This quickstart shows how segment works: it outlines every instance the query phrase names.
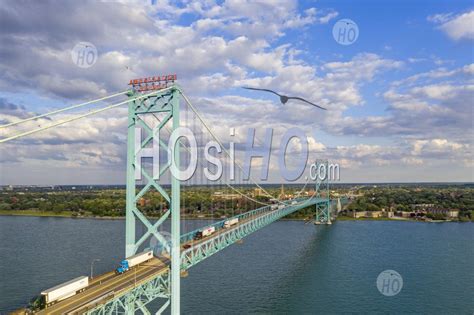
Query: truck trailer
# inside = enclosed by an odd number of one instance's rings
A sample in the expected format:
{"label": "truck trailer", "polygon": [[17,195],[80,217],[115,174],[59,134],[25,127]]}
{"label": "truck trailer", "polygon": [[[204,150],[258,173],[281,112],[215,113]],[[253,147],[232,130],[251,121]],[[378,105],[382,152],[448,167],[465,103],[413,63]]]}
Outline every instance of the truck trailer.
{"label": "truck trailer", "polygon": [[119,267],[115,269],[117,274],[121,274],[129,270],[133,267],[141,263],[148,261],[153,258],[153,251],[149,250],[151,251],[146,251],[129,257],[124,260],[121,261]]}
{"label": "truck trailer", "polygon": [[232,226],[233,225],[237,224],[239,221],[239,219],[238,218],[234,218],[232,219],[226,220],[223,225],[224,228],[228,228]]}
{"label": "truck trailer", "polygon": [[64,283],[58,285],[49,289],[45,290],[41,292],[41,296],[44,300],[43,302],[46,307],[51,305],[57,302],[72,296],[78,293],[83,291],[89,284],[89,278],[86,276],[81,276]]}
{"label": "truck trailer", "polygon": [[197,232],[194,238],[197,239],[202,239],[202,238],[210,235],[214,233],[215,232],[215,228],[216,227],[213,226],[209,227]]}

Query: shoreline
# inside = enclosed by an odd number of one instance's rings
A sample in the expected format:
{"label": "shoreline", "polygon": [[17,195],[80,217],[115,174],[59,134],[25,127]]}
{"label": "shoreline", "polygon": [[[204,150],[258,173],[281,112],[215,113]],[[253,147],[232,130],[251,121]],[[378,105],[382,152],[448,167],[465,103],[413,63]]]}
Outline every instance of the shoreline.
{"label": "shoreline", "polygon": [[[12,210],[0,210],[0,216],[15,216],[38,217],[53,217],[60,218],[83,219],[110,220],[125,220],[125,216],[119,216],[115,217],[107,216],[95,216],[91,215],[73,216],[71,212],[63,212],[57,213],[50,211],[45,212],[33,210],[22,210],[18,211]],[[356,218],[344,216],[339,216],[336,220],[345,221],[387,221],[410,222],[433,223],[443,223],[456,222],[465,223],[457,220],[434,220],[430,221],[414,220],[403,218],[388,218],[384,217],[378,218]],[[199,217],[183,217],[184,220],[222,220],[225,218]],[[279,220],[290,221],[301,221],[310,222],[305,218],[283,218]],[[149,216],[150,219],[158,219],[161,217]]]}

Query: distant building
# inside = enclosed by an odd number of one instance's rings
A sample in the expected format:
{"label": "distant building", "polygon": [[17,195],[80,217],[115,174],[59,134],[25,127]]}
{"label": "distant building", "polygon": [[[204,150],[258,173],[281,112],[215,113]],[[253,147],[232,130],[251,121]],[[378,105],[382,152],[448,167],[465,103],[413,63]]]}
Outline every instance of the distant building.
{"label": "distant building", "polygon": [[366,213],[366,217],[374,218],[378,218],[383,216],[383,212],[381,211],[367,211]]}
{"label": "distant building", "polygon": [[284,185],[282,183],[281,188],[281,189],[279,197],[280,200],[292,199],[293,198],[293,194],[289,193],[291,194],[286,194],[284,189]]}
{"label": "distant building", "polygon": [[356,218],[361,218],[366,217],[366,211],[358,211],[360,212],[353,211],[352,214],[353,217]]}
{"label": "distant building", "polygon": [[402,217],[404,218],[408,218],[412,217],[413,212],[407,211],[399,211],[397,214]]}
{"label": "distant building", "polygon": [[213,197],[215,199],[223,199],[227,200],[232,199],[237,199],[242,197],[238,194],[227,194],[220,191],[216,191],[218,192],[214,192]]}
{"label": "distant building", "polygon": [[140,198],[138,204],[139,202],[139,205],[143,207],[144,206],[147,204],[146,200],[144,198]]}
{"label": "distant building", "polygon": [[434,214],[440,214],[445,216],[449,218],[458,218],[459,216],[459,210],[451,209],[441,209],[431,208],[433,209],[429,209],[428,212]]}
{"label": "distant building", "polygon": [[459,216],[459,210],[448,210],[448,217],[454,218],[458,218]]}
{"label": "distant building", "polygon": [[435,205],[433,204],[427,204],[421,203],[423,204],[412,204],[410,205],[412,209],[417,210],[422,210],[435,207]]}
{"label": "distant building", "polygon": [[[355,212],[357,211],[352,211],[352,217],[357,218],[372,218],[389,217],[393,217],[393,212],[373,211],[363,211]],[[390,216],[387,215],[390,213]]]}

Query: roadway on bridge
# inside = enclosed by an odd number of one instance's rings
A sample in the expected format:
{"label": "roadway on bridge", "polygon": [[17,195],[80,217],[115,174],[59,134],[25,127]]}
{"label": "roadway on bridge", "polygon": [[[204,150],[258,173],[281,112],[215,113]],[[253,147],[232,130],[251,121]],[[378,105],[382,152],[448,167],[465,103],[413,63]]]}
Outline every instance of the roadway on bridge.
{"label": "roadway on bridge", "polygon": [[[269,210],[264,212],[250,216],[244,219],[242,219],[236,224],[228,228],[220,228],[215,230],[217,231],[209,236],[199,239],[195,239],[185,242],[181,244],[181,248],[184,252],[184,250],[189,250],[190,248],[194,248],[194,250],[197,250],[198,245],[205,242],[210,239],[214,238],[220,235],[221,234],[237,228],[239,226],[256,219],[257,218],[278,210]],[[206,228],[207,227],[203,227],[202,229]]]}
{"label": "roadway on bridge", "polygon": [[116,275],[113,271],[103,275],[92,280],[91,285],[84,291],[75,295],[75,296],[59,302],[37,313],[40,314],[79,314],[83,313],[99,304],[101,304],[125,291],[129,291],[135,287],[147,282],[168,270],[169,260],[160,259],[156,258],[152,258],[151,260],[134,268],[130,271],[123,274]]}
{"label": "roadway on bridge", "polygon": [[[152,280],[159,275],[169,270],[170,260],[164,257],[160,258],[154,257],[148,262],[139,265],[124,274],[115,274],[115,272],[111,272],[98,276],[91,280],[90,284],[86,290],[38,312],[38,314],[81,314],[95,307],[108,301],[124,292],[129,291],[138,286]],[[277,209],[263,212],[246,218],[230,228],[223,228],[219,229],[213,234],[207,237],[197,240],[191,240],[181,245],[182,250],[197,250],[199,244],[204,242],[221,234],[237,228],[242,225],[261,216],[269,215]]]}

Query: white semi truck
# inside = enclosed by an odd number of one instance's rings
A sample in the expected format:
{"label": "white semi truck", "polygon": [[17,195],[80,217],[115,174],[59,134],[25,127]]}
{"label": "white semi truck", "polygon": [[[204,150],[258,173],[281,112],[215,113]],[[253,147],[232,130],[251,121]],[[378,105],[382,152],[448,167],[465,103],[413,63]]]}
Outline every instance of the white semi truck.
{"label": "white semi truck", "polygon": [[44,305],[49,306],[55,303],[72,296],[78,293],[83,291],[89,284],[89,278],[86,276],[83,276],[76,278],[64,283],[58,285],[49,289],[42,291],[41,295],[44,300]]}
{"label": "white semi truck", "polygon": [[226,220],[223,225],[224,228],[228,228],[232,226],[233,225],[237,224],[239,221],[239,219],[238,218],[234,218],[232,219]]}
{"label": "white semi truck", "polygon": [[210,226],[212,227],[208,227],[202,230],[197,232],[194,238],[195,239],[201,239],[214,233],[216,230],[214,226]]}

